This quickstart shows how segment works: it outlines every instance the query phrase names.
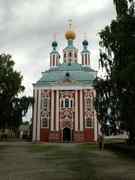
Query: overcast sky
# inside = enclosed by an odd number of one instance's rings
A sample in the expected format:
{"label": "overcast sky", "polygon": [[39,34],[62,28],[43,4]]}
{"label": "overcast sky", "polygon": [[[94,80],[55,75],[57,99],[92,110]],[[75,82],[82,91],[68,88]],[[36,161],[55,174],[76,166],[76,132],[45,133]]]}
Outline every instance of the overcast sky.
{"label": "overcast sky", "polygon": [[0,0],[0,53],[7,53],[11,54],[16,64],[15,68],[22,73],[24,78],[23,83],[26,87],[25,94],[32,95],[32,83],[35,83],[41,76],[41,72],[42,72],[49,68],[49,54],[52,49],[51,44],[54,38],[54,33],[57,33],[58,49],[61,54],[63,49],[66,45],[66,40],[64,34],[68,26],[68,20],[71,19],[73,20],[73,29],[75,30],[76,34],[75,46],[79,49],[79,54],[83,45],[81,45],[85,33],[87,34],[87,38],[89,42],[89,49],[91,52],[91,64],[93,68],[97,70],[98,66],[98,57],[99,52],[98,39],[99,41],[98,33],[104,26],[110,23],[112,18],[115,17],[115,11],[113,5],[113,0],[50,0]]}

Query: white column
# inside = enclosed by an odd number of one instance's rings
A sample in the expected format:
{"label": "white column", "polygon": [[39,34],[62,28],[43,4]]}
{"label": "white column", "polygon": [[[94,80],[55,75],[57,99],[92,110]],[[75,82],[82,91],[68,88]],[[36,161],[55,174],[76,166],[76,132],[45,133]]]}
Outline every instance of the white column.
{"label": "white column", "polygon": [[52,67],[52,56],[50,54],[50,67]]}
{"label": "white column", "polygon": [[83,131],[83,97],[82,90],[80,90],[80,131]]}
{"label": "white column", "polygon": [[87,65],[89,65],[89,54],[87,54]]}
{"label": "white column", "polygon": [[40,111],[41,105],[41,89],[39,89],[38,98],[38,103],[37,101],[38,105],[38,113],[37,126],[37,141],[40,141],[40,121],[41,123],[40,117],[41,109]]}
{"label": "white column", "polygon": [[34,100],[33,113],[33,135],[32,140],[35,141],[36,141],[36,117],[37,119],[36,114],[37,100],[37,90],[34,90]]}
{"label": "white column", "polygon": [[94,119],[93,117],[94,121],[94,140],[97,141],[97,127],[98,129],[97,124],[97,120],[96,111],[94,109]]}
{"label": "white column", "polygon": [[55,130],[54,129],[54,90],[52,90],[51,93],[51,131]]}
{"label": "white column", "polygon": [[59,131],[59,90],[57,90],[56,93],[56,131]]}
{"label": "white column", "polygon": [[75,131],[78,131],[78,93],[76,89],[75,94]]}

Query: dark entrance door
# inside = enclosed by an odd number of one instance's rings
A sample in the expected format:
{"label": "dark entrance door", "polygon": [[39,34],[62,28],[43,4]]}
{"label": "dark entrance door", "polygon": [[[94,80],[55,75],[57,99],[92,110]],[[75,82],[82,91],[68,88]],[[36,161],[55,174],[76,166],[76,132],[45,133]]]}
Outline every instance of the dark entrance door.
{"label": "dark entrance door", "polygon": [[70,142],[71,140],[71,132],[70,128],[64,128],[63,131],[63,142]]}

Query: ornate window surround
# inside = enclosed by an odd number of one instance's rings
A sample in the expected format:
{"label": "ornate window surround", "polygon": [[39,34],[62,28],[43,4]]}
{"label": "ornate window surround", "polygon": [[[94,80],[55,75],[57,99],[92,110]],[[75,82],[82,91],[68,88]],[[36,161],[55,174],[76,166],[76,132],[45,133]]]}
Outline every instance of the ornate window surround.
{"label": "ornate window surround", "polygon": [[42,96],[41,101],[41,109],[40,114],[41,128],[49,128],[49,121],[50,117],[49,108],[50,97],[48,96]]}
{"label": "ornate window surround", "polygon": [[[69,98],[65,97],[67,98],[62,98],[61,101],[60,105],[61,103],[61,108],[72,108],[73,106],[73,99],[71,98]],[[66,105],[67,101],[68,99],[68,106]]]}
{"label": "ornate window surround", "polygon": [[[89,117],[85,117],[85,128],[94,128],[94,121],[93,116]],[[88,123],[89,123],[89,124],[88,125]]]}

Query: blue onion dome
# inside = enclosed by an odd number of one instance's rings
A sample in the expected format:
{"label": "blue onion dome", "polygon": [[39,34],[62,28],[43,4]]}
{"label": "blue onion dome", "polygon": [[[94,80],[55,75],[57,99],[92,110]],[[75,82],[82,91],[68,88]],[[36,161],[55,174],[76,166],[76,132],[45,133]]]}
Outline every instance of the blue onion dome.
{"label": "blue onion dome", "polygon": [[85,40],[81,43],[85,46],[88,46],[88,42],[89,41]]}
{"label": "blue onion dome", "polygon": [[58,45],[59,44],[55,41],[52,42],[52,47],[56,48]]}

